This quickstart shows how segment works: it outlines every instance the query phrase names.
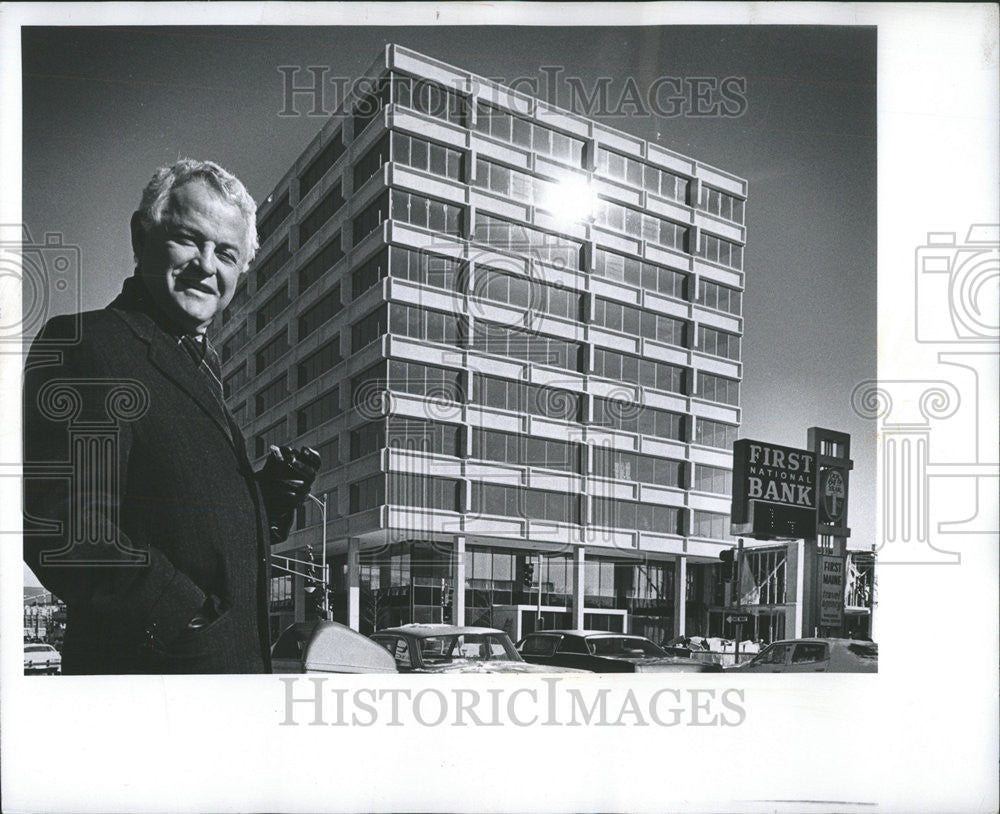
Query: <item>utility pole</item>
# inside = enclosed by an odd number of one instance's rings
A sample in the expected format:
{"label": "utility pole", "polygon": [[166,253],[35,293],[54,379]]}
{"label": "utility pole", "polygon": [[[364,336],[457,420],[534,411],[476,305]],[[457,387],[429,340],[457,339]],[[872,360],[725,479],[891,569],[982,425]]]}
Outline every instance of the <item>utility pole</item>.
{"label": "utility pole", "polygon": [[[736,563],[736,584],[737,588],[736,592],[737,600],[736,610],[738,620],[741,613],[742,595],[742,585],[743,547],[744,541],[742,537],[738,539]],[[736,626],[735,659],[735,665],[739,665],[740,649],[740,641],[743,625],[742,621],[737,621]]]}
{"label": "utility pole", "polygon": [[541,631],[542,627],[541,606],[542,608],[542,588],[541,569],[542,559],[540,551],[537,556],[537,563],[536,570],[538,582],[537,607],[536,622],[536,629]]}
{"label": "utility pole", "polygon": [[309,493],[308,498],[318,505],[321,511],[322,527],[321,533],[322,547],[321,555],[322,595],[321,613],[324,620],[330,621],[329,594],[329,577],[327,565],[327,495],[323,495],[322,500]]}

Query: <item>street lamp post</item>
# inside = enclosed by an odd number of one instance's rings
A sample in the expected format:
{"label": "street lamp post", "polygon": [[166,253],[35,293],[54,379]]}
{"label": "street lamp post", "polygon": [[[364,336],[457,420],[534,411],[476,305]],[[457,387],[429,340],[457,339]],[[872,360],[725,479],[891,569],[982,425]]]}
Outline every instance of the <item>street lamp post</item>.
{"label": "street lamp post", "polygon": [[321,562],[322,586],[322,603],[321,610],[323,619],[329,621],[329,600],[328,583],[327,560],[327,505],[326,494],[320,499],[310,493],[306,496],[315,503],[321,509],[322,525],[322,530],[321,537],[322,541]]}

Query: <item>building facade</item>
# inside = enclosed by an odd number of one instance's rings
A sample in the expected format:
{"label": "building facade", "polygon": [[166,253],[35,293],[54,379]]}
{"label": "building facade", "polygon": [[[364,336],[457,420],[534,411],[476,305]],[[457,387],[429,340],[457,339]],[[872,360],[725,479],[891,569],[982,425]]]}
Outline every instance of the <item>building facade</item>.
{"label": "building facade", "polygon": [[[260,462],[270,444],[312,445],[324,458],[313,492],[327,506],[325,535],[320,507],[310,503],[275,554],[318,561],[326,544],[333,617],[365,632],[403,622],[443,621],[504,627],[515,638],[541,625],[631,631],[660,641],[681,633],[704,634],[726,600],[718,574],[719,550],[733,544],[728,536],[733,444],[739,428],[746,182],[729,173],[392,44],[259,207],[260,252],[224,316],[215,340],[222,349],[226,397]],[[311,612],[306,580],[277,572],[272,582],[273,632]]]}

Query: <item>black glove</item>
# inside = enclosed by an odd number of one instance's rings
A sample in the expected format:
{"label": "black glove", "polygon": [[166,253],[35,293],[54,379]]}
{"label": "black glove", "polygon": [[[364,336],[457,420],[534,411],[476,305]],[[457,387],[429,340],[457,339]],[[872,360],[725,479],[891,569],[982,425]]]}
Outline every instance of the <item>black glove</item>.
{"label": "black glove", "polygon": [[306,500],[321,464],[320,455],[312,448],[304,447],[297,450],[287,446],[272,446],[263,467],[256,475],[264,500],[271,532],[272,543],[286,539],[294,519],[294,513]]}

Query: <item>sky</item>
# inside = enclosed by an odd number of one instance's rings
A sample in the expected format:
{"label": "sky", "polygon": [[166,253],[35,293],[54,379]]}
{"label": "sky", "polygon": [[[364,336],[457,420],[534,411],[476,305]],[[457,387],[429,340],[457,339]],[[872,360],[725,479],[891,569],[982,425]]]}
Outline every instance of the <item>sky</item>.
{"label": "sky", "polygon": [[[87,309],[106,306],[133,268],[127,223],[153,170],[184,156],[213,159],[238,175],[258,202],[270,192],[325,121],[303,96],[287,103],[281,66],[298,66],[297,85],[312,81],[306,66],[325,66],[325,78],[355,79],[378,57],[387,42],[399,44],[476,74],[510,83],[573,110],[572,85],[590,92],[604,80],[610,105],[601,112],[575,111],[748,179],[741,437],[805,448],[807,427],[820,426],[851,433],[854,465],[850,487],[851,548],[869,548],[875,541],[875,423],[855,416],[849,402],[854,385],[876,377],[876,143],[875,28],[802,26],[712,27],[283,27],[131,27],[25,28],[23,35],[23,219],[36,243],[52,232],[80,252],[79,302]],[[746,105],[739,116],[660,115],[626,103],[631,86],[646,94],[661,77],[743,77]],[[339,101],[335,83],[328,80],[323,106],[329,114]],[[72,298],[53,300],[51,314],[70,310]]]}

